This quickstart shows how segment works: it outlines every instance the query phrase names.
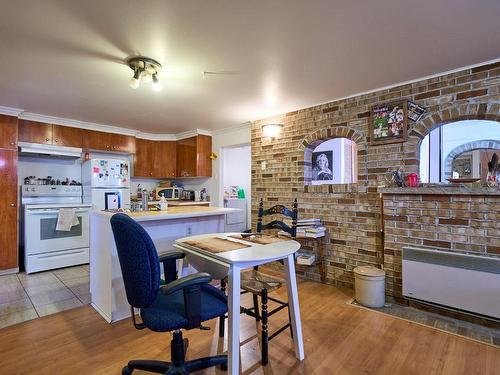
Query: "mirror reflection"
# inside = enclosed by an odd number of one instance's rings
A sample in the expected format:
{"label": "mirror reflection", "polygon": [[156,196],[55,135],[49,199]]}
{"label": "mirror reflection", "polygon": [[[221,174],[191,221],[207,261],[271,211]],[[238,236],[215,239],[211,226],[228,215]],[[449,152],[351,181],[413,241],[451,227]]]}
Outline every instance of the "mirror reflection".
{"label": "mirror reflection", "polygon": [[488,182],[487,181],[488,172],[492,172],[493,163],[495,154],[500,155],[500,149],[492,150],[479,149],[477,150],[465,152],[454,157],[452,164],[451,173],[453,179],[477,179],[484,183]]}
{"label": "mirror reflection", "polygon": [[488,173],[496,173],[497,166],[494,162],[494,153],[500,158],[500,122],[481,120],[467,120],[446,124],[432,131],[423,139],[420,149],[420,181],[426,183],[447,183],[451,179],[474,179],[486,182]]}

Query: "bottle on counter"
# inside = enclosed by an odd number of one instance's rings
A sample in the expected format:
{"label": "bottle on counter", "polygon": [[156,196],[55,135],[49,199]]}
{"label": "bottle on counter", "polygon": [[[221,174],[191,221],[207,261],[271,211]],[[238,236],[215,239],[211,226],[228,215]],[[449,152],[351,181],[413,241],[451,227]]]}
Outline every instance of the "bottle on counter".
{"label": "bottle on counter", "polygon": [[148,211],[149,194],[147,189],[143,189],[141,193],[142,197],[142,210],[144,211]]}
{"label": "bottle on counter", "polygon": [[163,194],[162,193],[160,201],[159,206],[160,211],[167,211],[168,207],[168,203]]}

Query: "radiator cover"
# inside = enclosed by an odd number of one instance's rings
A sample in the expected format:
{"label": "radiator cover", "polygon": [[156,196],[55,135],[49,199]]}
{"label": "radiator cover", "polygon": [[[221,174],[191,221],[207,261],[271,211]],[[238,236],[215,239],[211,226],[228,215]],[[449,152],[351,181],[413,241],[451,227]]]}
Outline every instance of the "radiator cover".
{"label": "radiator cover", "polygon": [[410,247],[404,247],[402,265],[403,296],[449,307],[494,318],[500,320],[500,258],[464,254],[445,251]]}

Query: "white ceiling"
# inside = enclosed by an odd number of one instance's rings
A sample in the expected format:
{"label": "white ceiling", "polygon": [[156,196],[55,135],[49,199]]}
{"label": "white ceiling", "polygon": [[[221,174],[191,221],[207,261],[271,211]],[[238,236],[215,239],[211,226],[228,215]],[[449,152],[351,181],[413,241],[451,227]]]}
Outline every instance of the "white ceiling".
{"label": "white ceiling", "polygon": [[[211,130],[233,126],[252,120],[301,108],[372,89],[498,58],[500,54],[500,0],[429,0],[413,1],[391,0],[366,1],[270,0],[129,1],[121,0],[42,0],[21,1],[1,0],[0,5],[0,105],[21,108],[29,112],[125,127],[155,133],[172,133],[198,128]],[[123,62],[127,56],[141,54],[158,60],[165,66],[160,77],[164,87],[161,93],[152,92],[150,85],[143,85],[137,90],[129,89],[128,82],[132,72]],[[202,77],[201,71],[236,71],[242,74]]]}

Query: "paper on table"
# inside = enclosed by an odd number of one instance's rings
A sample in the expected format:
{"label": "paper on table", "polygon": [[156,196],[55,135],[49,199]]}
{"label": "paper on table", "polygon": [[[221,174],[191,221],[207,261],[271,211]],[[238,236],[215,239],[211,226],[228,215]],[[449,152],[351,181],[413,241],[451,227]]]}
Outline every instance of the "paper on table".
{"label": "paper on table", "polygon": [[76,210],[71,208],[61,208],[60,210],[59,208],[58,218],[56,227],[56,231],[70,231],[72,227],[77,225],[80,223],[76,214]]}

